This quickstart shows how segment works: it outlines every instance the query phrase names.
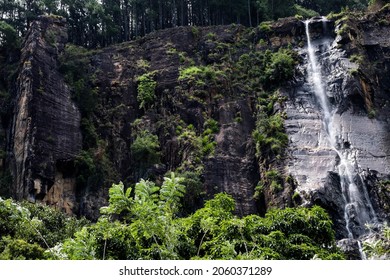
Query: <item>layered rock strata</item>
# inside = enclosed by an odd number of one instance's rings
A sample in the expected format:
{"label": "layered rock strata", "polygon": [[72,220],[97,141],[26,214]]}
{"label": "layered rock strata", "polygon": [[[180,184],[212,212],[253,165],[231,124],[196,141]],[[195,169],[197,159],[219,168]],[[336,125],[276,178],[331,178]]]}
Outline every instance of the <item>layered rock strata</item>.
{"label": "layered rock strata", "polygon": [[77,107],[71,99],[70,91],[63,78],[58,71],[58,54],[63,51],[67,38],[66,24],[61,18],[51,17],[43,17],[38,21],[33,22],[23,46],[17,82],[16,101],[12,123],[12,139],[10,144],[12,153],[11,166],[14,176],[14,194],[16,198],[42,201],[71,213],[76,200],[75,183],[72,172],[68,167],[77,155],[81,148],[80,114]]}

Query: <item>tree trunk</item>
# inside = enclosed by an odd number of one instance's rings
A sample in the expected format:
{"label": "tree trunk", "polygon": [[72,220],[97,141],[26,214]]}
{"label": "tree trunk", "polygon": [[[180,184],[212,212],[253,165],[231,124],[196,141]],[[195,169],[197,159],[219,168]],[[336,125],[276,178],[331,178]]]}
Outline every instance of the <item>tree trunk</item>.
{"label": "tree trunk", "polygon": [[252,27],[251,12],[251,1],[250,0],[246,1],[248,2],[248,10],[249,22],[249,26]]}
{"label": "tree trunk", "polygon": [[158,1],[159,9],[159,29],[163,29],[163,13],[162,0],[160,0]]}

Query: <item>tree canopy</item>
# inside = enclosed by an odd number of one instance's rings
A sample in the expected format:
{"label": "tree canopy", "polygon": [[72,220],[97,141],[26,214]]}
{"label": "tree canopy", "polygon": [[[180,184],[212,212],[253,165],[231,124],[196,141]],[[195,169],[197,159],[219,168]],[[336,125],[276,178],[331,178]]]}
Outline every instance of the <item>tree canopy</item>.
{"label": "tree canopy", "polygon": [[[364,9],[368,4],[369,0],[350,0],[346,1],[336,0],[235,0],[0,0],[0,20],[8,24],[21,36],[25,34],[32,21],[42,14],[52,14],[66,17],[69,27],[69,36],[72,43],[92,48],[105,46],[129,40],[156,30],[172,27],[194,25],[198,26],[228,24],[235,23],[250,26],[258,25],[262,21],[301,14],[307,10],[322,14],[326,14],[332,11],[339,12],[344,6],[353,9]],[[0,39],[4,30],[9,34],[10,29],[2,23],[2,27],[0,31]]]}

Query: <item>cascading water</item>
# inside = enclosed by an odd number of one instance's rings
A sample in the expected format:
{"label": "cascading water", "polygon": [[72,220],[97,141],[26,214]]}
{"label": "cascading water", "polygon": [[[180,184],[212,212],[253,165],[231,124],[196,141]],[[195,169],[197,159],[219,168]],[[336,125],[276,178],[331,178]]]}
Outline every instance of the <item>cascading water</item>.
{"label": "cascading water", "polygon": [[[330,103],[322,73],[321,60],[321,56],[330,51],[331,45],[333,39],[330,37],[319,40],[312,40],[310,33],[310,20],[306,20],[305,24],[307,40],[307,56],[308,60],[307,71],[307,78],[321,111],[323,120],[322,122],[327,139],[329,148],[335,151],[337,159],[335,169],[340,178],[341,189],[344,203],[344,217],[348,238],[355,239],[365,233],[365,225],[369,223],[377,223],[377,217],[370,200],[363,180],[359,173],[354,153],[357,152],[350,148],[350,145],[340,145],[340,133],[341,129],[333,119],[336,114],[336,108]],[[315,53],[318,47],[321,51],[320,54]],[[322,18],[323,24],[326,25],[326,19]],[[361,252],[362,259],[365,255]],[[327,30],[325,25],[324,30]]]}

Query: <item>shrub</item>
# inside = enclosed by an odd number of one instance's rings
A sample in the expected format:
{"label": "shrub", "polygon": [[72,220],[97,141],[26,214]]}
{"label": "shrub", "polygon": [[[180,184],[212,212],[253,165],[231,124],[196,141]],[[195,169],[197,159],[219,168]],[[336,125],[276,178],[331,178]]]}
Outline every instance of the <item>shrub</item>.
{"label": "shrub", "polygon": [[178,81],[186,81],[198,86],[204,86],[209,84],[213,84],[215,85],[218,81],[223,79],[226,78],[224,73],[222,71],[213,69],[211,66],[191,66],[180,70]]}
{"label": "shrub", "polygon": [[364,59],[362,55],[354,54],[350,56],[350,61],[360,65],[361,64],[363,63]]}
{"label": "shrub", "polygon": [[280,155],[288,143],[288,137],[284,130],[284,121],[281,114],[276,114],[269,117],[264,114],[261,114],[258,119],[256,128],[252,134],[256,144],[257,155],[266,154]]}
{"label": "shrub", "polygon": [[154,101],[155,97],[155,91],[157,83],[153,78],[155,74],[155,72],[152,72],[144,74],[142,76],[138,77],[137,81],[138,83],[137,91],[138,91],[137,97],[137,101],[138,101],[140,105],[139,106],[140,109],[145,109]]}
{"label": "shrub", "polygon": [[260,31],[266,33],[270,32],[272,30],[270,22],[262,22],[259,26]]}
{"label": "shrub", "polygon": [[148,70],[150,67],[150,62],[146,60],[142,59],[138,59],[140,60],[137,60],[136,65],[137,63],[137,68],[138,68],[144,71]]}
{"label": "shrub", "polygon": [[67,45],[64,53],[60,57],[60,71],[64,74],[65,80],[70,86],[72,90],[72,98],[77,104],[83,117],[88,117],[95,111],[98,101],[98,93],[97,88],[93,88],[92,76],[90,72],[89,65],[91,52],[84,48],[72,45]]}
{"label": "shrub", "polygon": [[141,171],[143,171],[152,165],[160,162],[160,151],[159,153],[160,145],[158,139],[158,137],[147,130],[142,130],[136,137],[133,143],[130,147],[134,161],[138,164]]}
{"label": "shrub", "polygon": [[376,116],[376,111],[373,109],[371,109],[370,111],[369,109],[368,116],[370,119],[374,119]]}
{"label": "shrub", "polygon": [[[96,223],[74,228],[64,241],[60,228],[69,228],[68,224],[62,224],[63,219],[57,215],[51,216],[47,210],[40,207],[33,208],[31,212],[9,200],[5,201],[0,199],[0,211],[7,210],[10,215],[0,215],[0,221],[7,220],[14,223],[12,228],[24,234],[16,234],[12,231],[2,232],[0,243],[0,259],[44,259],[48,258],[85,260],[90,259],[250,259],[310,259],[317,257],[324,259],[342,259],[343,257],[335,245],[335,239],[331,221],[326,212],[318,206],[303,208],[272,209],[263,217],[252,215],[241,218],[234,216],[235,202],[229,194],[221,193],[206,202],[202,208],[185,218],[178,217],[180,202],[184,195],[190,177],[196,187],[199,183],[196,174],[189,174],[186,179],[171,173],[170,177],[165,177],[161,187],[150,181],[141,180],[132,188],[125,188],[122,183],[114,184],[109,191],[109,205],[100,209],[102,214]],[[49,231],[61,234],[57,240],[59,244],[46,251],[37,242],[26,240],[34,234],[23,222],[31,222],[41,230],[45,227]],[[389,231],[385,230],[383,235],[389,240]],[[36,217],[32,221],[31,216]]]}
{"label": "shrub", "polygon": [[2,238],[1,242],[5,243],[5,248],[0,254],[0,260],[41,260],[46,259],[45,254],[45,250],[37,244],[31,244],[22,239]]}
{"label": "shrub", "polygon": [[205,156],[212,156],[214,153],[216,144],[218,144],[214,140],[214,136],[219,130],[219,126],[217,121],[213,119],[210,118],[205,121],[204,126],[204,130],[202,134],[202,141],[201,139],[202,147],[202,155]]}
{"label": "shrub", "polygon": [[86,219],[82,219],[78,220],[54,209],[42,205],[34,204],[28,202],[16,203],[12,199],[2,200],[0,197],[0,237],[0,259],[38,259],[57,258],[52,253],[55,245],[70,237],[82,227],[88,223]]}
{"label": "shrub", "polygon": [[190,67],[183,69],[180,70],[180,74],[178,80],[180,81],[184,80],[188,80],[192,81],[196,79],[197,77],[203,73],[203,68],[196,66],[190,66]]}
{"label": "shrub", "polygon": [[382,228],[380,228],[378,232],[363,242],[363,250],[369,259],[387,259],[387,261],[390,257],[390,227],[386,225]]}
{"label": "shrub", "polygon": [[191,28],[191,32],[194,37],[194,38],[198,38],[200,33],[199,27],[198,29],[196,26],[192,26]]}
{"label": "shrub", "polygon": [[295,3],[294,8],[296,15],[297,15],[303,18],[311,18],[319,15],[319,13],[313,10],[309,9],[307,9]]}
{"label": "shrub", "polygon": [[271,86],[269,85],[276,84],[281,85],[287,81],[291,80],[294,74],[294,70],[296,62],[293,57],[291,51],[282,49],[277,52],[272,54],[270,62],[267,66],[265,70],[265,81],[266,85]]}

